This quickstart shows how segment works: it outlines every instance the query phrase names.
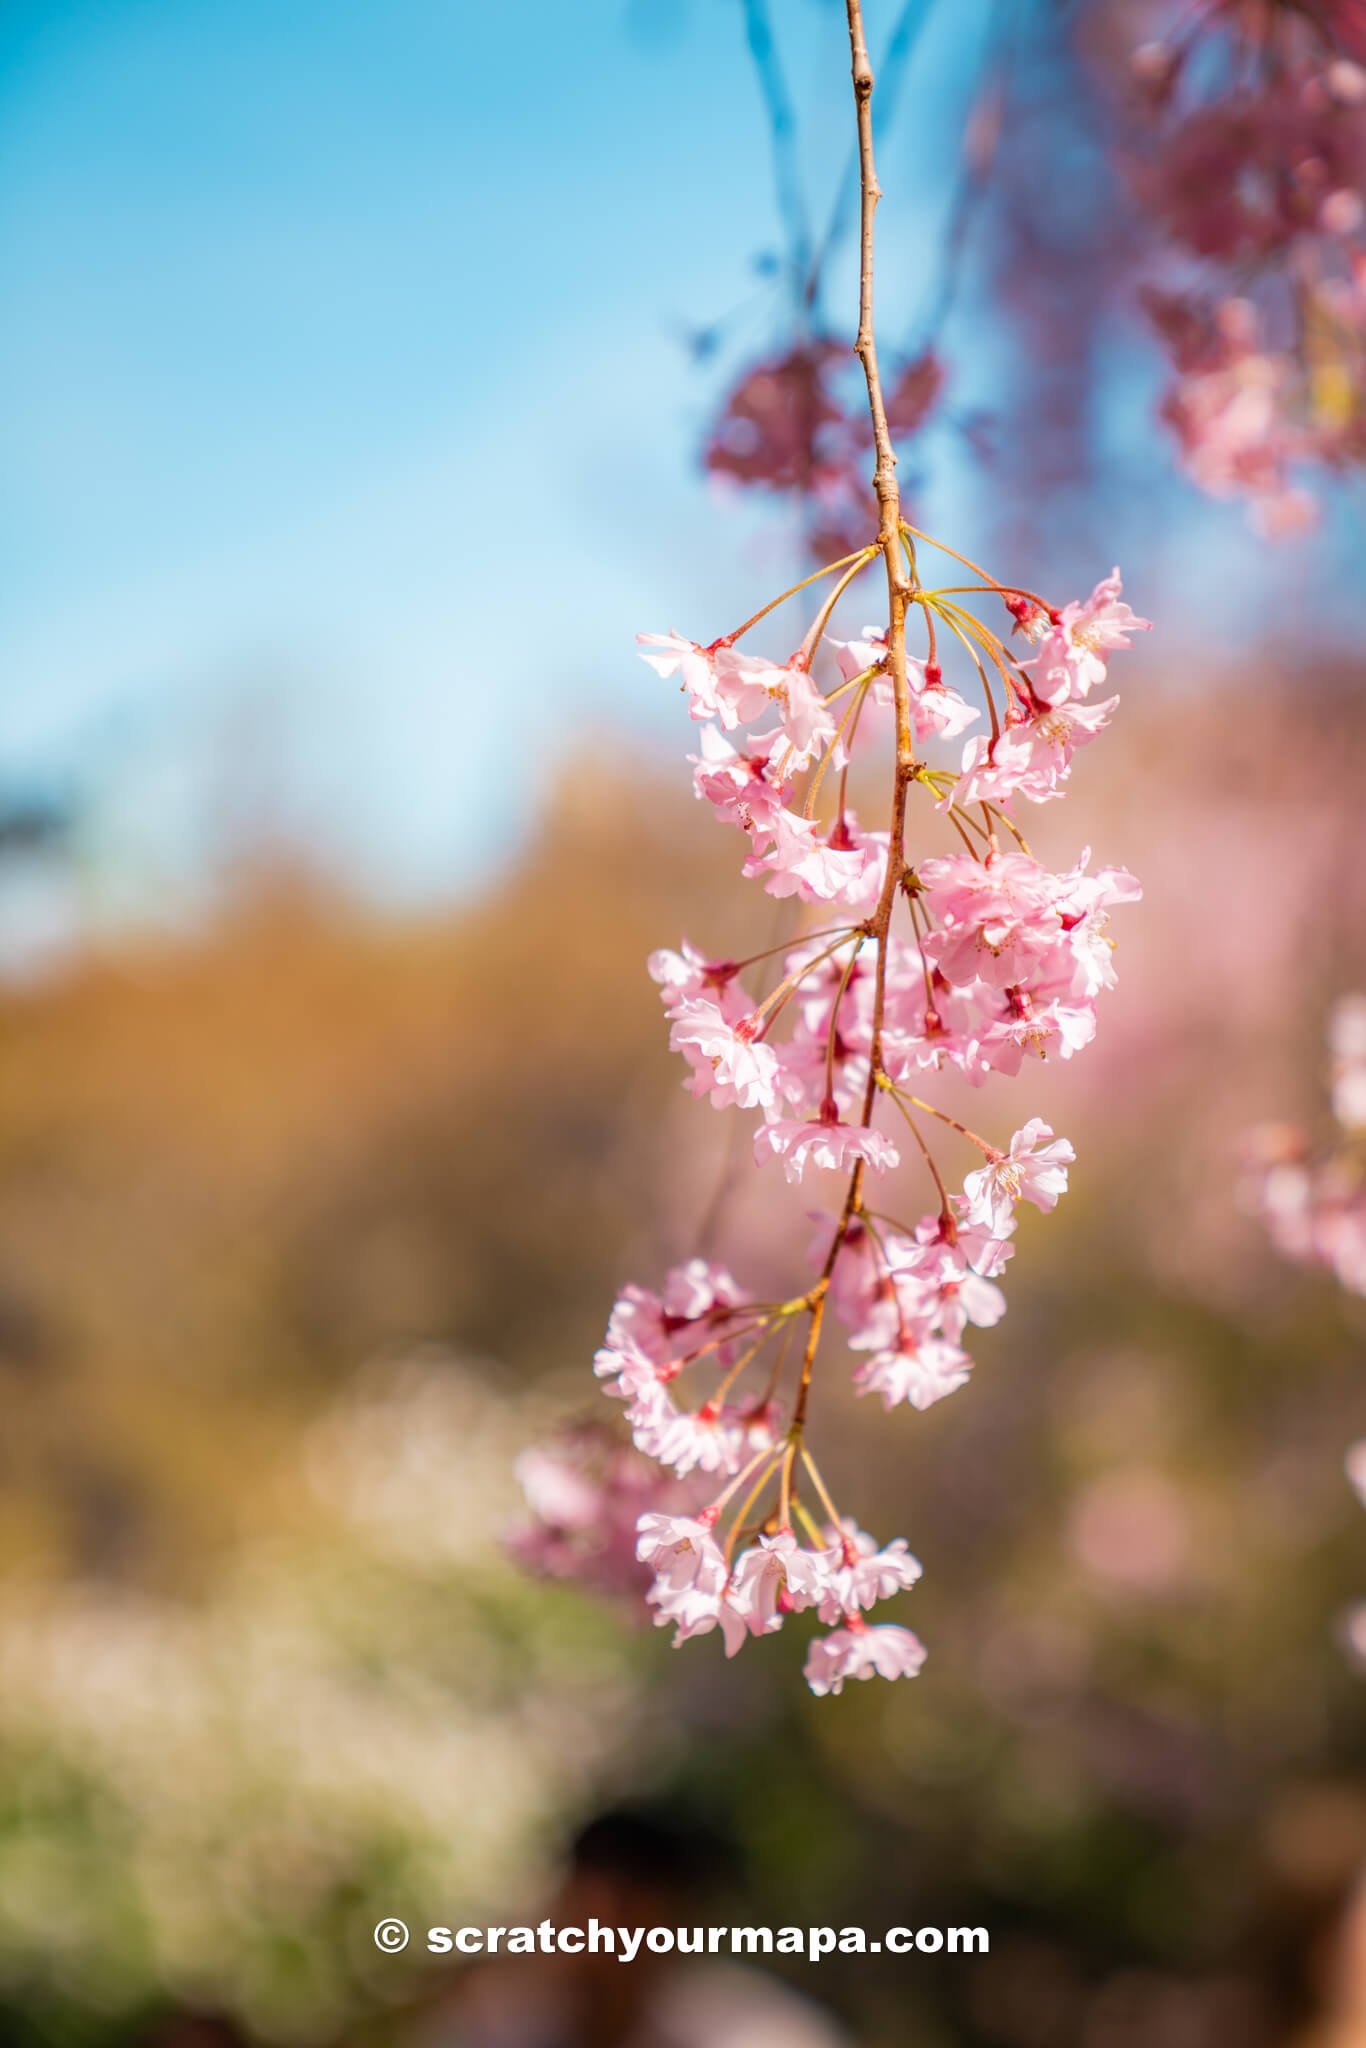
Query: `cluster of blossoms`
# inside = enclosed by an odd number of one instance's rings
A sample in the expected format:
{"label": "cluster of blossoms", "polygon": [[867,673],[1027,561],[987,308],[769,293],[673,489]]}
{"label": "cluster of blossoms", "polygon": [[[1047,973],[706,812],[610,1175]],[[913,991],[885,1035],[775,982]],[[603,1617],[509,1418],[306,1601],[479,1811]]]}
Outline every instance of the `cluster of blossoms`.
{"label": "cluster of blossoms", "polygon": [[[858,337],[876,458],[877,534],[707,644],[672,633],[639,635],[643,656],[662,678],[678,680],[698,731],[694,791],[745,843],[744,875],[794,907],[795,928],[784,943],[746,960],[710,955],[685,942],[649,961],[693,1094],[758,1117],[752,1146],[759,1171],[842,1176],[841,1200],[815,1232],[806,1282],[783,1300],[748,1295],[724,1267],[698,1258],[671,1271],[661,1293],[630,1285],[619,1296],[594,1367],[606,1393],[622,1403],[636,1451],[654,1462],[661,1491],[635,1522],[636,1558],[652,1575],[646,1601],[677,1643],[718,1630],[728,1655],[807,1609],[820,1621],[804,1670],[815,1694],[839,1693],[847,1680],[915,1675],[925,1652],[911,1631],[867,1615],[920,1576],[903,1538],[883,1545],[840,1512],[807,1443],[808,1397],[828,1311],[845,1325],[858,1391],[923,1410],[967,1380],[966,1328],[997,1323],[1020,1202],[1051,1210],[1066,1187],[1073,1148],[1032,1117],[1001,1148],[918,1093],[945,1072],[974,1082],[1019,1071],[1028,1055],[1069,1057],[1094,1036],[1096,996],[1114,980],[1107,910],[1140,892],[1121,869],[1049,871],[1031,853],[1015,812],[1063,795],[1075,752],[1105,726],[1118,700],[1094,701],[1112,653],[1145,625],[1123,601],[1117,570],[1084,601],[1057,608],[921,533],[902,518],[891,426],[873,335],[873,84],[859,0],[846,0],[859,142],[862,235]],[[778,606],[829,576],[836,579],[795,651],[779,660],[738,646]],[[898,1164],[902,1127],[910,1134],[938,1199],[913,1225],[897,1220],[874,1189]],[[886,820],[862,823],[850,802],[850,776],[874,747],[890,708],[895,736]],[[839,601],[879,557],[886,573],[887,622],[841,642],[829,633]],[[959,1192],[951,1194],[922,1126],[930,1117],[976,1154]],[[952,850],[912,861],[906,846],[907,809],[919,797]],[[951,644],[985,700],[972,705],[946,678],[939,651]],[[932,588],[920,574],[921,543],[952,558],[959,581]],[[972,605],[1001,606],[1028,650],[1022,659]],[[744,976],[778,959],[777,981],[765,994]],[[959,765],[933,767],[923,749],[955,745]],[[924,655],[907,652],[908,622],[923,634]],[[697,1486],[696,1505],[678,1508],[678,1484]],[[964,739],[985,712],[990,731]]]}
{"label": "cluster of blossoms", "polygon": [[693,1504],[689,1483],[680,1479],[670,1500],[662,1500],[659,1467],[631,1446],[605,1421],[580,1419],[565,1425],[550,1442],[528,1446],[516,1459],[515,1472],[529,1510],[526,1519],[505,1532],[505,1548],[525,1569],[539,1577],[569,1581],[608,1597],[634,1594],[641,1588],[641,1573],[635,1554],[637,1524],[645,1511],[666,1505],[682,1510]]}
{"label": "cluster of blossoms", "polygon": [[1281,1124],[1261,1126],[1247,1140],[1248,1196],[1280,1253],[1296,1262],[1327,1267],[1348,1291],[1366,1295],[1366,995],[1349,995],[1339,1002],[1331,1017],[1332,1105],[1338,1129],[1332,1149],[1316,1155],[1303,1128]]}
{"label": "cluster of blossoms", "polygon": [[[1247,1194],[1280,1253],[1299,1263],[1328,1267],[1347,1291],[1366,1295],[1366,995],[1352,993],[1339,1001],[1330,1018],[1332,1108],[1338,1129],[1333,1149],[1316,1157],[1302,1128],[1288,1125],[1265,1125],[1249,1133]],[[1366,1667],[1366,1601],[1346,1613],[1342,1632],[1356,1661]],[[1351,1445],[1344,1461],[1349,1481],[1366,1506],[1366,1439]]]}
{"label": "cluster of blossoms", "polygon": [[[702,461],[708,473],[732,486],[794,504],[802,514],[807,542],[816,561],[848,551],[869,528],[871,501],[865,474],[873,437],[866,409],[850,390],[848,345],[841,337],[801,334],[797,340],[744,365],[723,396],[703,446]],[[940,399],[944,376],[942,362],[931,347],[901,362],[887,395],[888,424],[896,442],[907,442],[921,430]]]}
{"label": "cluster of blossoms", "polygon": [[1306,463],[1345,468],[1366,461],[1366,411],[1362,399],[1366,346],[1366,20],[1354,0],[1218,0],[1197,10],[1184,10],[1169,38],[1144,45],[1133,59],[1146,124],[1156,144],[1137,170],[1139,196],[1194,272],[1189,288],[1152,290],[1148,307],[1176,372],[1161,405],[1193,480],[1214,494],[1246,496],[1260,529],[1272,534],[1302,527],[1315,517],[1315,500],[1294,478]]}
{"label": "cluster of blossoms", "polygon": [[[754,1162],[795,1182],[843,1175],[840,1198],[810,1242],[810,1275],[789,1299],[753,1299],[723,1266],[696,1259],[670,1272],[660,1293],[628,1285],[617,1300],[595,1368],[607,1394],[622,1402],[636,1452],[653,1461],[660,1490],[635,1521],[635,1554],[652,1576],[646,1600],[677,1642],[719,1630],[727,1654],[809,1609],[827,1631],[812,1639],[805,1674],[815,1693],[838,1692],[848,1678],[913,1675],[925,1652],[904,1626],[869,1623],[869,1608],[912,1585],[921,1570],[901,1539],[882,1545],[838,1510],[807,1442],[808,1389],[828,1314],[845,1326],[855,1390],[922,1411],[963,1385],[972,1370],[966,1331],[998,1323],[1020,1203],[1051,1211],[1066,1188],[1073,1147],[1034,1116],[999,1146],[924,1097],[936,1076],[1018,1075],[1029,1058],[1069,1058],[1094,1037],[1097,997],[1115,981],[1108,912],[1141,892],[1123,869],[1091,870],[1088,853],[1059,873],[1036,859],[1018,823],[1023,808],[1063,797],[1076,752],[1108,724],[1119,700],[1102,692],[1110,656],[1147,624],[1128,608],[1115,571],[1084,600],[1057,608],[955,556],[974,580],[935,589],[921,580],[918,529],[897,527],[905,611],[844,641],[828,633],[837,603],[883,550],[873,543],[817,573],[836,580],[796,652],[778,661],[736,645],[784,596],[734,632],[705,645],[671,633],[639,636],[645,661],[681,686],[699,736],[691,756],[695,794],[744,839],[744,875],[793,905],[797,929],[783,945],[747,960],[713,956],[685,941],[648,962],[693,1094],[754,1116]],[[859,820],[849,790],[892,710],[898,737],[890,814],[876,825]],[[889,1215],[877,1188],[910,1137],[935,1202],[914,1224]],[[905,850],[906,810],[914,797],[949,848],[912,861]],[[934,1125],[977,1160],[952,1193],[925,1134]],[[983,694],[974,705],[945,677],[939,651],[950,644]],[[1003,605],[1008,644],[963,598]],[[924,654],[905,651],[905,614],[923,628]],[[619,1502],[603,1497],[603,1520],[620,1524]],[[934,766],[926,754],[948,748],[957,765]]]}

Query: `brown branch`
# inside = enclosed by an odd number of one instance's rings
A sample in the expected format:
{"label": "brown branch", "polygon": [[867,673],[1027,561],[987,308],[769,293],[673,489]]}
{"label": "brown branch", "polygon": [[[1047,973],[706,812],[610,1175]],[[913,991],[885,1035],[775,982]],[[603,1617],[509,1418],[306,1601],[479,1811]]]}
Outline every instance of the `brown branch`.
{"label": "brown branch", "polygon": [[859,321],[854,348],[864,369],[877,460],[873,481],[880,517],[877,543],[885,559],[889,598],[888,665],[893,685],[896,725],[896,756],[887,865],[882,893],[872,924],[878,950],[873,1009],[870,1077],[865,1100],[864,1122],[869,1121],[876,1092],[873,1077],[880,1062],[880,1042],[885,992],[887,937],[899,884],[905,871],[904,828],[907,793],[918,768],[913,746],[905,644],[906,611],[913,592],[902,549],[900,500],[896,465],[878,364],[874,326],[874,219],[880,192],[875,169],[872,122],[873,74],[868,54],[860,0],[846,0],[857,121],[861,196],[861,243]]}
{"label": "brown branch", "polygon": [[[877,458],[873,484],[880,514],[877,544],[885,559],[889,600],[888,662],[895,702],[896,755],[886,873],[879,902],[867,928],[877,947],[871,1029],[870,1064],[861,1122],[869,1125],[878,1091],[890,924],[900,883],[905,872],[904,831],[908,790],[919,771],[913,744],[905,643],[906,612],[914,592],[902,549],[900,500],[896,465],[878,365],[874,329],[874,216],[880,193],[875,170],[872,124],[873,74],[867,48],[860,0],[847,0],[852,79],[856,107],[861,201],[861,242],[859,320],[854,349],[864,369]],[[792,1426],[792,1437],[800,1440],[831,1275],[853,1220],[861,1208],[864,1161],[854,1167],[842,1212],[814,1296]]]}

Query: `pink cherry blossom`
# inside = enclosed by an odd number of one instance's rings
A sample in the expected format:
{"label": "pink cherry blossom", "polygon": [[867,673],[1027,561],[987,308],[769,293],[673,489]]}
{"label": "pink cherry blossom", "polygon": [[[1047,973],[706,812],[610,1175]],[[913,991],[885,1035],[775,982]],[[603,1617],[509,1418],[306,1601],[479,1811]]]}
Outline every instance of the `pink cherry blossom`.
{"label": "pink cherry blossom", "polygon": [[960,1216],[956,1225],[957,1248],[975,1275],[984,1278],[997,1279],[1015,1254],[1015,1247],[1009,1235],[997,1233],[989,1226],[977,1225]]}
{"label": "pink cherry blossom", "polygon": [[739,1470],[744,1448],[738,1431],[713,1413],[703,1419],[699,1411],[681,1409],[657,1374],[632,1390],[625,1416],[636,1448],[682,1477],[694,1472],[728,1477]]}
{"label": "pink cherry blossom", "polygon": [[1008,1152],[987,1161],[983,1167],[967,1175],[964,1185],[966,1219],[1002,1235],[1012,1228],[1015,1205],[1024,1199],[1044,1211],[1052,1210],[1067,1187],[1069,1166],[1075,1159],[1074,1149],[1066,1139],[1054,1139],[1051,1128],[1039,1118],[1031,1118],[1011,1139]]}
{"label": "pink cherry blossom", "polygon": [[785,1612],[798,1612],[818,1605],[829,1596],[836,1568],[833,1556],[803,1549],[790,1529],[760,1538],[758,1545],[745,1552],[737,1561],[728,1600],[754,1636],[770,1633],[780,1627]]}
{"label": "pink cherry blossom", "polygon": [[564,1531],[581,1530],[593,1526],[601,1511],[601,1490],[580,1467],[554,1455],[545,1447],[533,1446],[524,1451],[517,1460],[514,1469],[529,1505],[541,1521],[554,1524]]}
{"label": "pink cherry blossom", "polygon": [[[1361,1063],[1366,1057],[1366,998],[1355,994],[1340,1001],[1329,1018],[1329,1040],[1334,1055],[1333,1110],[1344,1135],[1335,1135],[1330,1149],[1316,1157],[1306,1133],[1292,1125],[1263,1126],[1246,1135],[1246,1195],[1259,1212],[1273,1242],[1284,1255],[1299,1262],[1327,1266],[1346,1290],[1366,1296],[1366,1179],[1362,1175],[1360,1103],[1355,1091],[1362,1085]],[[1345,1644],[1354,1661],[1366,1668],[1366,1602],[1351,1609],[1343,1624]],[[1349,1482],[1366,1505],[1366,1440],[1350,1446],[1343,1461]]]}
{"label": "pink cherry blossom", "polygon": [[1000,1288],[972,1263],[968,1233],[957,1230],[952,1238],[944,1235],[939,1219],[929,1219],[919,1230],[914,1270],[924,1294],[929,1327],[957,1343],[968,1325],[981,1328],[993,1327],[1005,1315],[1005,1298]]}
{"label": "pink cherry blossom", "polygon": [[917,1676],[927,1653],[918,1638],[909,1630],[893,1625],[868,1626],[864,1625],[834,1629],[830,1634],[813,1638],[805,1666],[806,1681],[815,1695],[839,1694],[848,1679],[866,1680],[876,1676],[892,1679]]}
{"label": "pink cherry blossom", "polygon": [[718,1007],[728,1023],[735,1023],[752,1010],[753,1005],[736,978],[736,971],[732,963],[710,962],[684,938],[678,951],[658,949],[648,957],[647,970],[658,986],[667,1013],[672,1016],[687,1002],[697,999],[709,1001]]}
{"label": "pink cherry blossom", "polygon": [[952,983],[963,985],[979,979],[997,987],[1029,981],[1032,975],[1047,967],[1060,948],[1061,928],[1055,905],[1060,882],[1028,854],[1008,852],[980,861],[965,855],[931,859],[918,869],[918,878],[937,927],[922,940],[922,949]]}
{"label": "pink cherry blossom", "polygon": [[927,906],[937,926],[922,940],[922,950],[953,985],[965,986],[978,979],[992,987],[1089,998],[1114,982],[1113,947],[1108,937],[1108,911],[1113,905],[1138,900],[1142,889],[1124,870],[1107,869],[1088,877],[1089,848],[1069,874],[1053,874],[1024,852],[994,853],[982,862],[965,855],[926,861],[917,872]]}
{"label": "pink cherry blossom", "polygon": [[855,1368],[854,1383],[858,1392],[878,1394],[888,1410],[904,1403],[919,1411],[925,1410],[967,1383],[972,1367],[972,1359],[953,1341],[929,1336],[919,1338],[908,1332],[904,1339],[892,1347],[875,1351]]}
{"label": "pink cherry blossom", "polygon": [[664,1580],[658,1580],[646,1595],[646,1602],[654,1608],[656,1626],[674,1626],[673,1646],[677,1648],[694,1637],[707,1634],[720,1627],[727,1656],[733,1656],[744,1644],[747,1633],[746,1623],[728,1601],[723,1590],[715,1590],[701,1583],[677,1589]]}
{"label": "pink cherry blossom", "polygon": [[647,1364],[660,1365],[676,1360],[695,1346],[700,1336],[733,1319],[746,1298],[728,1271],[721,1265],[695,1258],[669,1272],[661,1294],[631,1284],[624,1288],[613,1306],[607,1333],[607,1352],[640,1353]]}
{"label": "pink cherry blossom", "polygon": [[883,1546],[849,1520],[838,1530],[829,1531],[827,1586],[820,1604],[821,1618],[828,1626],[842,1615],[852,1617],[910,1587],[922,1577],[922,1568],[903,1537]]}
{"label": "pink cherry blossom", "polygon": [[[905,665],[914,733],[921,740],[936,736],[954,737],[983,715],[979,707],[970,704],[944,680],[941,665],[909,656]],[[842,676],[849,682],[872,670],[874,676],[869,700],[880,709],[890,708],[894,699],[890,680],[885,672],[888,652],[885,631],[868,627],[859,639],[849,642],[831,641]]]}
{"label": "pink cherry blossom", "polygon": [[707,1095],[714,1106],[769,1107],[776,1101],[777,1059],[771,1048],[757,1039],[753,1019],[729,1022],[718,1004],[697,996],[682,1003],[674,1010],[669,1042],[672,1049],[682,1051],[692,1067],[691,1092],[697,1096]]}
{"label": "pink cherry blossom", "polygon": [[1356,1442],[1350,1447],[1344,1460],[1345,1469],[1351,1485],[1364,1505],[1366,1505],[1366,1440]]}
{"label": "pink cherry blossom", "polygon": [[1142,886],[1125,869],[1105,868],[1092,877],[1082,873],[1090,850],[1070,876],[1062,877],[1054,905],[1072,956],[1071,993],[1088,999],[1115,985],[1114,943],[1109,936],[1109,909],[1141,900]]}
{"label": "pink cherry blossom", "polygon": [[642,1568],[636,1559],[636,1522],[653,1503],[676,1505],[686,1487],[615,1436],[605,1425],[578,1423],[523,1453],[515,1467],[528,1507],[526,1517],[505,1533],[506,1548],[523,1568],[543,1578],[575,1581],[607,1596],[640,1598],[644,1588]]}
{"label": "pink cherry blossom", "polygon": [[604,1383],[605,1393],[629,1402],[640,1396],[649,1395],[657,1384],[661,1384],[661,1360],[651,1356],[629,1336],[620,1336],[599,1349],[594,1358],[594,1372]]}
{"label": "pink cherry blossom", "polygon": [[1033,645],[1042,640],[1053,621],[1049,611],[1036,601],[1019,593],[1003,593],[1004,602],[1013,620],[1013,631],[1021,635]]}
{"label": "pink cherry blossom", "polygon": [[1118,567],[1097,585],[1088,599],[1067,604],[1040,643],[1038,654],[1028,666],[1035,695],[1048,706],[1088,696],[1092,688],[1105,679],[1108,652],[1129,647],[1131,633],[1150,630],[1152,622],[1139,618],[1121,597],[1122,583]]}
{"label": "pink cherry blossom", "polygon": [[694,768],[695,796],[711,804],[718,818],[745,831],[758,845],[771,837],[789,792],[786,784],[777,777],[772,764],[772,737],[760,743],[752,742],[743,754],[729,743],[718,725],[704,723],[700,736],[701,753],[688,757]]}
{"label": "pink cherry blossom", "polygon": [[748,1447],[748,1432],[738,1416],[708,1403],[696,1410],[680,1408],[659,1376],[634,1386],[626,1413],[636,1447],[683,1478],[693,1472],[730,1475],[739,1471]]}
{"label": "pink cherry blossom", "polygon": [[1348,1132],[1366,1130],[1366,995],[1352,995],[1344,998],[1335,1006],[1330,1022],[1330,1045],[1333,1061],[1332,1100],[1333,1114]]}
{"label": "pink cherry blossom", "polygon": [[1120,699],[1116,696],[1095,704],[1065,701],[1043,707],[1034,715],[1009,721],[995,740],[981,734],[967,743],[962,760],[962,778],[950,795],[959,806],[988,801],[1008,806],[1017,795],[1037,804],[1061,797],[1076,749],[1088,743],[1106,726]]}
{"label": "pink cherry blossom", "polygon": [[886,663],[888,650],[885,627],[869,626],[864,628],[858,638],[850,641],[841,641],[832,637],[829,641],[841,676],[847,681],[853,681],[863,674],[880,670]]}
{"label": "pink cherry blossom", "polygon": [[721,717],[723,723],[733,727],[736,720],[722,696],[723,686],[717,662],[724,651],[720,642],[706,648],[671,631],[666,634],[636,634],[642,657],[657,674],[666,679],[678,674],[689,699],[690,716],[696,721]]}
{"label": "pink cherry blossom", "polygon": [[728,1312],[744,1302],[744,1296],[729,1271],[714,1262],[700,1258],[693,1258],[669,1270],[660,1297],[666,1323],[675,1327],[696,1323]]}
{"label": "pink cherry blossom", "polygon": [[1249,1205],[1257,1210],[1276,1248],[1288,1259],[1309,1262],[1317,1258],[1315,1178],[1310,1168],[1308,1138],[1303,1131],[1288,1125],[1264,1125],[1246,1134],[1244,1141],[1245,1169],[1244,1193]]}
{"label": "pink cherry blossom", "polygon": [[728,1578],[723,1556],[710,1524],[693,1517],[648,1512],[641,1515],[637,1524],[637,1557],[672,1591],[698,1589],[720,1592]]}
{"label": "pink cherry blossom", "polygon": [[1003,990],[1006,1007],[998,1017],[980,1027],[975,1047],[979,1067],[967,1069],[970,1079],[978,1080],[988,1073],[1017,1076],[1027,1058],[1067,1060],[1092,1042],[1097,1028],[1096,1010],[1090,998],[1038,997],[1019,985]]}
{"label": "pink cherry blossom", "polygon": [[872,1285],[850,1315],[838,1295],[835,1302],[850,1324],[850,1344],[852,1349],[882,1351],[897,1348],[913,1351],[921,1339],[940,1333],[955,1347],[969,1324],[991,1328],[1005,1314],[1005,1297],[993,1280],[974,1268],[969,1255],[969,1232],[955,1230],[953,1237],[945,1235],[939,1217],[922,1222],[915,1238],[884,1228],[872,1242]]}
{"label": "pink cherry blossom", "polygon": [[1347,1291],[1366,1295],[1366,1182],[1361,1169],[1361,1126],[1355,1122],[1360,1077],[1358,1063],[1361,1036],[1366,1029],[1366,1006],[1359,995],[1343,999],[1330,1018],[1330,1042],[1334,1054],[1333,1105],[1340,1132],[1317,1154],[1304,1131],[1285,1125],[1264,1126],[1248,1134],[1245,1144],[1247,1170],[1245,1192],[1282,1255],[1299,1262],[1326,1266]]}
{"label": "pink cherry blossom", "polygon": [[744,865],[746,878],[764,877],[767,893],[779,898],[796,895],[808,903],[859,903],[878,890],[880,873],[879,850],[875,844],[857,842],[847,831],[841,844],[834,844],[813,821],[782,809],[772,820],[772,844],[767,852],[754,854]]}
{"label": "pink cherry blossom", "polygon": [[800,1183],[807,1161],[826,1171],[848,1171],[860,1159],[880,1173],[897,1166],[900,1156],[890,1138],[871,1128],[818,1119],[810,1120],[779,1120],[761,1125],[754,1137],[755,1160],[761,1164],[767,1157],[781,1157],[787,1180]]}
{"label": "pink cherry blossom", "polygon": [[907,659],[907,679],[914,732],[918,739],[924,740],[933,736],[956,737],[982,715],[979,708],[969,704],[953,689],[944,682],[940,665]]}
{"label": "pink cherry blossom", "polygon": [[784,775],[806,766],[833,738],[838,722],[812,678],[806,660],[798,655],[781,665],[751,657],[731,655],[729,671],[734,680],[735,698],[742,722],[749,723],[773,709],[778,715],[784,746],[777,750]]}

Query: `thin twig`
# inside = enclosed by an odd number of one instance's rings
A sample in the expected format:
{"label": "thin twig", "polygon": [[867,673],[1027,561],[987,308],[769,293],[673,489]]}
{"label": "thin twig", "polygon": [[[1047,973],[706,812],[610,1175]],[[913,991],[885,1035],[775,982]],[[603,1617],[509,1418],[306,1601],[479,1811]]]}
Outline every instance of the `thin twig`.
{"label": "thin twig", "polygon": [[[881,66],[882,88],[876,123],[878,134],[884,134],[893,112],[899,87],[909,58],[931,11],[933,0],[907,0],[886,46]],[[856,146],[840,179],[827,226],[812,262],[806,289],[807,304],[815,308],[819,302],[822,282],[832,253],[843,238],[849,215],[860,189],[860,155]]]}
{"label": "thin twig", "polygon": [[771,137],[776,194],[787,243],[787,270],[797,312],[802,315],[807,308],[806,282],[812,266],[811,236],[800,172],[795,118],[764,0],[742,0],[747,37],[768,118]]}

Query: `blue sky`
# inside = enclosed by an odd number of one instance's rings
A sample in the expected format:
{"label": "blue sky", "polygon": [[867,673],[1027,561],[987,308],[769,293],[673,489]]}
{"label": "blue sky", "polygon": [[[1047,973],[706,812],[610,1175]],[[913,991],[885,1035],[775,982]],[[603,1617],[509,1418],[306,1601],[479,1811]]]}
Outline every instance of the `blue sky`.
{"label": "blue sky", "polygon": [[[686,329],[744,303],[755,343],[768,316],[753,259],[776,239],[768,145],[736,0],[612,0],[487,8],[466,0],[58,0],[9,0],[0,15],[0,257],[8,292],[0,343],[0,661],[5,675],[0,777],[82,792],[100,882],[129,904],[192,887],[233,819],[281,821],[386,893],[448,892],[471,886],[522,830],[562,743],[587,723],[666,732],[677,710],[631,655],[636,626],[728,624],[787,562],[780,535],[718,504],[694,471],[697,434],[716,384],[687,358]],[[883,164],[888,316],[904,321],[924,280],[948,189],[982,15],[976,0],[931,14]],[[842,11],[825,0],[786,0],[774,9],[805,127],[805,169],[822,205],[849,147]],[[950,452],[935,468],[934,510],[971,520],[973,480]],[[1242,545],[1222,512],[1200,525],[1210,560]],[[960,342],[965,378],[989,376],[990,351],[969,333]],[[874,43],[894,10],[870,5]]]}

